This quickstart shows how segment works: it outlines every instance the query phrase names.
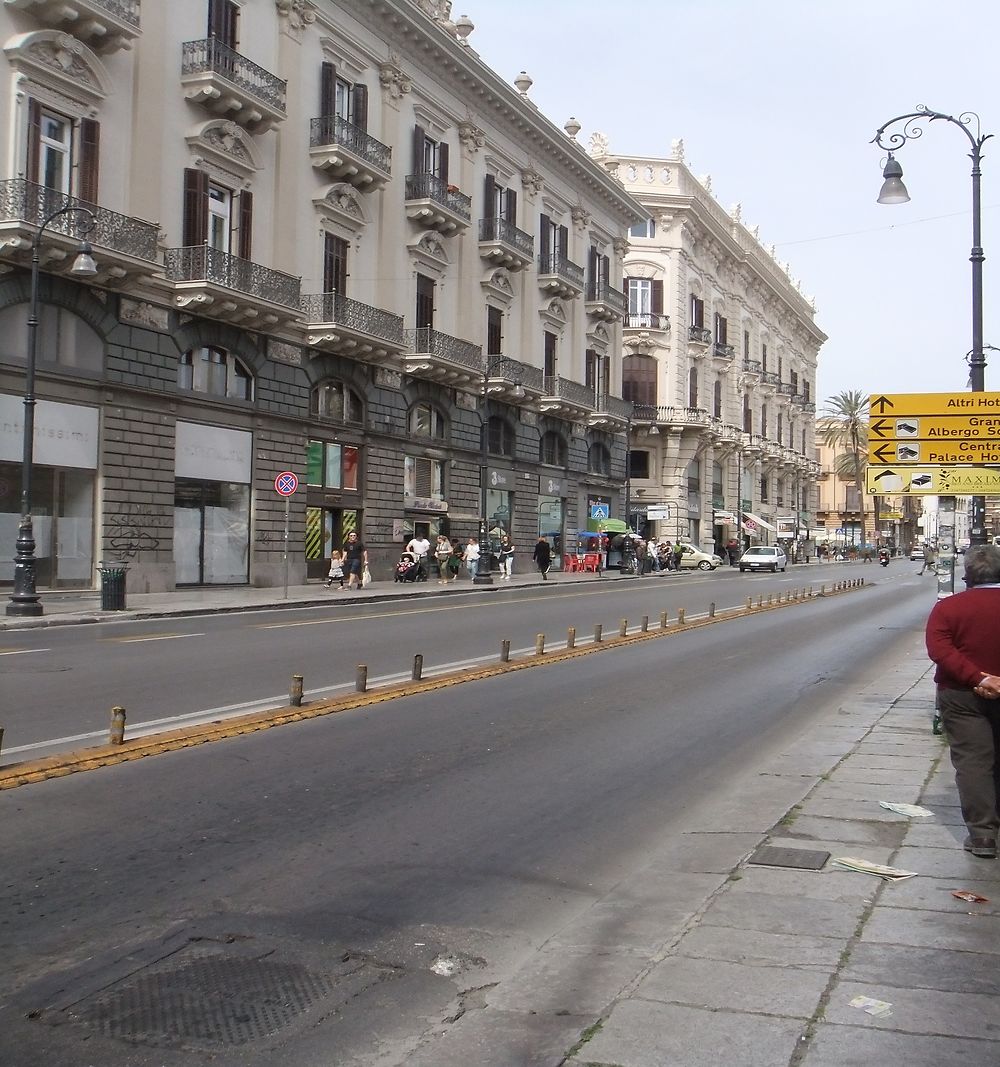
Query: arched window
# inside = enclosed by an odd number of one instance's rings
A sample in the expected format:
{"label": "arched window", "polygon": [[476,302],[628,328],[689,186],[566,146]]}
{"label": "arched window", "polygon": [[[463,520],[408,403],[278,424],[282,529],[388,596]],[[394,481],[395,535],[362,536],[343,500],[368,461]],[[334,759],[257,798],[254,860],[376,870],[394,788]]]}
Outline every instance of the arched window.
{"label": "arched window", "polygon": [[253,400],[253,377],[248,367],[241,360],[224,349],[212,346],[185,351],[179,358],[177,379],[178,389],[233,399]]}
{"label": "arched window", "polygon": [[[39,307],[39,320],[36,336],[36,362],[41,366],[54,364],[61,368],[99,374],[103,371],[104,347],[102,339],[82,318],[58,306],[42,303]],[[23,364],[27,361],[29,304],[25,302],[10,306],[0,311],[0,362]]]}
{"label": "arched window", "polygon": [[567,446],[564,437],[556,431],[548,431],[542,437],[540,443],[539,461],[544,464],[565,467],[567,463]]}
{"label": "arched window", "polygon": [[611,472],[611,460],[610,451],[604,444],[596,443],[590,446],[588,454],[588,471],[591,473],[609,476]]}
{"label": "arched window", "polygon": [[324,418],[343,423],[360,424],[364,423],[364,408],[360,395],[354,390],[338,381],[330,380],[321,383],[313,389],[310,398],[310,414],[319,418]]}
{"label": "arched window", "polygon": [[515,448],[515,436],[512,427],[506,420],[499,416],[491,416],[487,423],[487,449],[490,454],[508,456],[513,456]]}
{"label": "arched window", "polygon": [[417,437],[443,440],[446,435],[445,419],[438,410],[428,403],[422,403],[414,406],[411,410],[409,418],[409,429],[411,434]]}
{"label": "arched window", "polygon": [[624,357],[622,367],[622,398],[638,405],[657,406],[657,363],[655,358],[640,354],[634,354]]}

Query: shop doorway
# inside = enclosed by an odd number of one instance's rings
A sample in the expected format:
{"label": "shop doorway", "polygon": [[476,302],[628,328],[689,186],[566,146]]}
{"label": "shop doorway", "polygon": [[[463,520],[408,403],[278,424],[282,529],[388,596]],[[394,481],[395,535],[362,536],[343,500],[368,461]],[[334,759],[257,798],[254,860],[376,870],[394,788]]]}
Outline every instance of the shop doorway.
{"label": "shop doorway", "polygon": [[247,584],[249,579],[249,521],[250,487],[244,484],[177,478],[175,482],[174,537],[175,582],[179,585]]}
{"label": "shop doorway", "polygon": [[329,570],[329,558],[334,547],[341,548],[351,532],[361,533],[360,514],[357,510],[314,506],[306,506],[305,553],[307,579],[325,579]]}

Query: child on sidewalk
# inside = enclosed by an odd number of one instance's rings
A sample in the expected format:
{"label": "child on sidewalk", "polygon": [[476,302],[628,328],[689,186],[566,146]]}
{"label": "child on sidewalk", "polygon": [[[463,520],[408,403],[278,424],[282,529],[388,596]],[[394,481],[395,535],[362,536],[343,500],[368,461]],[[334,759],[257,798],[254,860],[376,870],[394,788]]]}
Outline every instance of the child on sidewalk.
{"label": "child on sidewalk", "polygon": [[330,566],[327,583],[327,588],[331,588],[335,580],[339,582],[339,587],[342,591],[344,587],[343,554],[339,549],[334,549],[331,554]]}

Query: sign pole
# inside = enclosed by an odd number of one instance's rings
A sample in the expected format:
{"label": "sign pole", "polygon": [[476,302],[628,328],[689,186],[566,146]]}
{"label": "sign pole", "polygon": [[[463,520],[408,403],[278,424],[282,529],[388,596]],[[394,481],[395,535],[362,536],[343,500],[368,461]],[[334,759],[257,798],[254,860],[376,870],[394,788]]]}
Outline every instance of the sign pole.
{"label": "sign pole", "polygon": [[288,554],[289,532],[290,497],[285,495],[283,544],[284,544],[283,562],[284,580],[284,586],[283,597],[287,600],[288,592]]}
{"label": "sign pole", "polygon": [[291,471],[283,471],[276,476],[274,483],[276,492],[285,499],[285,505],[283,543],[284,598],[287,599],[288,593],[288,558],[290,498],[298,488],[298,477]]}

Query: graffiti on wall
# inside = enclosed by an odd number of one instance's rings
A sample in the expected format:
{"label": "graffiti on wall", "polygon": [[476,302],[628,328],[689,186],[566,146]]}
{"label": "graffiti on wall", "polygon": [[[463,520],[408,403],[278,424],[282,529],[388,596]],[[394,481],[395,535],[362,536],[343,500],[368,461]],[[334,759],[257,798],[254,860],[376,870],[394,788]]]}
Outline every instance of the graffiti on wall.
{"label": "graffiti on wall", "polygon": [[160,541],[157,535],[156,523],[161,517],[150,505],[138,503],[122,505],[121,510],[109,516],[107,521],[106,534],[109,546],[121,559],[134,560],[143,552],[152,552],[159,549]]}

